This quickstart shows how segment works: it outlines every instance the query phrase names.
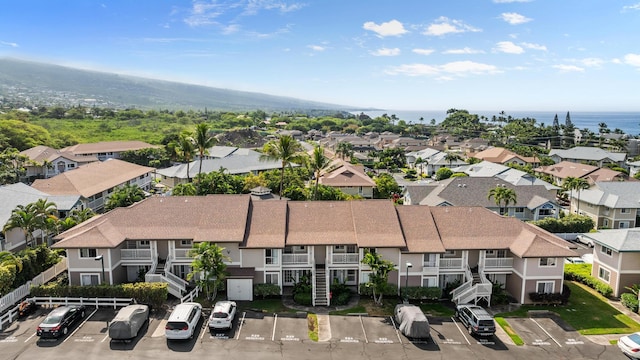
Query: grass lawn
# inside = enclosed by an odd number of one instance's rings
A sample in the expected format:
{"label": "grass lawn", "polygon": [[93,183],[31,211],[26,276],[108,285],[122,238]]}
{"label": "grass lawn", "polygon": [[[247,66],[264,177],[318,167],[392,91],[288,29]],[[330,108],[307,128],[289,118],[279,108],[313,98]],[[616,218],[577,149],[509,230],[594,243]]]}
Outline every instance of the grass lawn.
{"label": "grass lawn", "polygon": [[587,335],[614,334],[622,334],[640,331],[640,324],[620,312],[608,304],[606,299],[593,290],[581,284],[570,282],[566,282],[567,286],[571,289],[571,295],[567,305],[559,306],[523,306],[516,311],[508,313],[498,314],[499,317],[527,317],[527,310],[548,310],[557,314],[566,322],[582,334]]}
{"label": "grass lawn", "polygon": [[281,299],[258,299],[250,302],[244,301],[239,301],[238,306],[239,310],[247,310],[268,313],[279,313],[296,312],[297,310],[289,308],[284,306]]}

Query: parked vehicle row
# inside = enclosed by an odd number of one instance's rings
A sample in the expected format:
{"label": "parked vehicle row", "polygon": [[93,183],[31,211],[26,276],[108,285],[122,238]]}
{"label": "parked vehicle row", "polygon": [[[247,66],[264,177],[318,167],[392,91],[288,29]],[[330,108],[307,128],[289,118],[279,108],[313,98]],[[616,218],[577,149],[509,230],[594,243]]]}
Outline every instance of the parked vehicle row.
{"label": "parked vehicle row", "polygon": [[61,306],[51,311],[40,324],[37,328],[37,336],[44,338],[58,338],[62,336],[67,335],[72,326],[73,326],[80,322],[85,316],[86,307],[79,305],[73,305],[69,306]]}

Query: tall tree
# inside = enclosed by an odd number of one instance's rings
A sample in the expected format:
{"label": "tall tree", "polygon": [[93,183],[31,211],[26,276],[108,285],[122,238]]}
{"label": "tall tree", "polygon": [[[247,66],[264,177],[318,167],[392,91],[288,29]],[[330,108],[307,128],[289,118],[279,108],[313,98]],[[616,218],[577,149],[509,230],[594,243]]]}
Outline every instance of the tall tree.
{"label": "tall tree", "polygon": [[563,180],[562,186],[563,190],[567,191],[571,191],[571,201],[573,198],[573,190],[577,191],[577,198],[576,213],[579,214],[580,196],[581,190],[589,189],[590,185],[589,185],[588,181],[582,178],[568,177]]}
{"label": "tall tree", "polygon": [[187,176],[187,182],[191,182],[190,174],[189,173],[190,163],[192,160],[195,150],[195,148],[193,140],[189,133],[184,132],[180,134],[178,141],[176,145],[176,151],[180,158],[180,160],[186,164]]}
{"label": "tall tree", "polygon": [[319,180],[321,173],[329,167],[330,163],[329,159],[324,155],[324,149],[319,146],[315,146],[309,165],[314,174],[315,179],[314,196],[313,194],[314,200],[318,200],[318,188]]}
{"label": "tall tree", "polygon": [[[510,203],[517,204],[517,196],[516,192],[512,189],[502,186],[497,186],[494,188],[490,189],[488,195],[488,199],[493,198],[496,204],[500,209],[500,215],[508,214],[506,209]],[[502,205],[502,204],[504,204],[504,211]]]}
{"label": "tall tree", "polygon": [[281,137],[277,140],[271,141],[264,145],[263,149],[263,153],[260,158],[262,160],[277,160],[281,162],[281,168],[279,192],[279,197],[282,198],[283,190],[285,168],[290,167],[292,163],[301,163],[305,161],[305,154],[302,153],[302,147],[299,142],[289,135],[286,135]]}
{"label": "tall tree", "polygon": [[337,146],[335,154],[341,159],[350,159],[353,154],[353,144],[350,143],[345,141],[344,141],[337,143]]}
{"label": "tall tree", "polygon": [[22,205],[18,205],[12,212],[10,217],[6,224],[4,225],[3,230],[6,239],[6,233],[11,230],[18,228],[22,230],[26,240],[27,246],[33,247],[35,240],[33,234],[37,227],[37,219],[35,214],[31,210],[26,207]]}
{"label": "tall tree", "polygon": [[372,271],[369,275],[369,281],[365,284],[372,289],[373,297],[375,304],[382,306],[383,304],[382,300],[384,291],[388,283],[388,274],[395,269],[395,265],[391,261],[383,259],[381,255],[365,249],[363,258],[361,262],[364,264],[369,266]]}
{"label": "tall tree", "polygon": [[197,244],[189,252],[189,256],[194,257],[191,264],[192,270],[187,276],[187,279],[190,280],[197,276],[197,283],[203,290],[208,300],[213,300],[217,295],[217,290],[223,282],[226,275],[226,266],[225,261],[232,260],[224,254],[224,248],[214,243],[204,241]]}
{"label": "tall tree", "polygon": [[451,152],[447,152],[444,158],[444,160],[449,162],[449,167],[451,168],[453,160],[454,161],[456,161],[461,159],[461,156],[455,153]]}
{"label": "tall tree", "polygon": [[216,138],[210,136],[209,131],[210,129],[208,124],[203,122],[198,124],[196,128],[195,134],[193,138],[195,148],[196,148],[199,154],[199,168],[198,175],[201,175],[202,169],[203,159],[205,155],[208,155],[208,149],[213,146],[217,142]]}
{"label": "tall tree", "polygon": [[40,230],[42,237],[40,242],[45,243],[45,237],[51,232],[55,232],[57,228],[58,217],[57,216],[58,213],[56,204],[45,199],[38,199],[36,202],[28,204],[27,207],[28,211],[32,212],[36,219],[36,229]]}
{"label": "tall tree", "polygon": [[126,207],[131,205],[144,199],[145,197],[144,191],[136,184],[125,184],[125,185],[116,189],[111,195],[107,201],[105,205],[105,210],[111,210],[118,207]]}

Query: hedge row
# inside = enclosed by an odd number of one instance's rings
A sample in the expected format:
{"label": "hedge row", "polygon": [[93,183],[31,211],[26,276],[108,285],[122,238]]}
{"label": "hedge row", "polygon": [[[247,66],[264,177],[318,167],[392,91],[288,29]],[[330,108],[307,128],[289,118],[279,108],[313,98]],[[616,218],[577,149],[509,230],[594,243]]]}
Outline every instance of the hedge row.
{"label": "hedge row", "polygon": [[[397,296],[397,292],[398,290],[397,286],[389,283],[387,283],[383,291],[383,296]],[[373,294],[373,288],[367,283],[361,283],[359,286],[359,291],[361,295],[366,296],[372,296]]]}
{"label": "hedge row", "polygon": [[594,289],[604,296],[609,297],[613,294],[613,290],[610,286],[603,282],[592,276],[591,277],[592,265],[590,264],[566,264],[564,272],[564,279],[569,280],[576,281],[584,284]]}
{"label": "hedge row", "polygon": [[74,297],[93,298],[97,297],[112,298],[132,298],[138,303],[148,304],[154,308],[159,308],[166,302],[168,294],[167,283],[136,283],[116,285],[80,286],[72,286],[55,284],[55,283],[32,287],[30,294],[36,297]]}
{"label": "hedge row", "polygon": [[274,284],[266,284],[262,283],[264,284],[255,284],[253,288],[253,292],[256,297],[260,297],[264,299],[268,297],[271,297],[280,296],[280,288],[278,285]]}
{"label": "hedge row", "polygon": [[410,287],[408,288],[402,288],[401,293],[403,298],[406,297],[410,300],[437,300],[441,298],[442,294],[442,290],[438,287]]}
{"label": "hedge row", "polygon": [[630,293],[623,293],[621,296],[621,302],[624,306],[632,311],[632,312],[637,313],[639,308],[639,303],[638,296],[634,294]]}

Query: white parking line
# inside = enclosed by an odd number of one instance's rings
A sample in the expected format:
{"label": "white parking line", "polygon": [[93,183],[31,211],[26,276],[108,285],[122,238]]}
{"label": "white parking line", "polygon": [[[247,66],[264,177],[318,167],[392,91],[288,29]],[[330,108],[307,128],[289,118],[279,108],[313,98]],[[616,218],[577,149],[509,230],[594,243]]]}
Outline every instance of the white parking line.
{"label": "white parking line", "polygon": [[395,322],[393,318],[393,316],[391,316],[389,317],[392,323],[397,336],[400,344],[402,344],[402,340],[401,339],[400,334],[396,326]]}
{"label": "white parking line", "polygon": [[67,341],[70,338],[86,323],[98,310],[98,308],[95,308],[95,309],[83,322],[79,324],[73,332],[63,340],[63,343]]}
{"label": "white parking line", "polygon": [[234,339],[238,340],[241,332],[244,321],[245,321],[246,312],[247,311],[243,312],[242,317],[240,320],[238,327],[238,332],[237,330],[236,338]]}
{"label": "white parking line", "polygon": [[274,323],[273,328],[271,341],[274,341],[276,328],[277,320],[277,314],[274,314]]}
{"label": "white parking line", "polygon": [[470,345],[471,344],[469,340],[466,336],[464,332],[462,330],[453,316],[452,315],[451,319],[461,334],[464,338],[466,342]]}
{"label": "white parking line", "polygon": [[531,318],[532,321],[548,336],[560,347],[562,347],[562,345],[549,333],[538,323],[535,319]]}
{"label": "white parking line", "polygon": [[362,319],[362,315],[359,315],[359,317],[361,325],[362,330],[365,338],[365,342],[368,343],[369,343],[366,332]]}
{"label": "white parking line", "polygon": [[27,342],[32,338],[37,335],[37,332],[34,333],[25,340],[24,342]]}
{"label": "white parking line", "polygon": [[108,339],[109,337],[108,333],[101,341],[102,342],[106,341],[107,337]]}

